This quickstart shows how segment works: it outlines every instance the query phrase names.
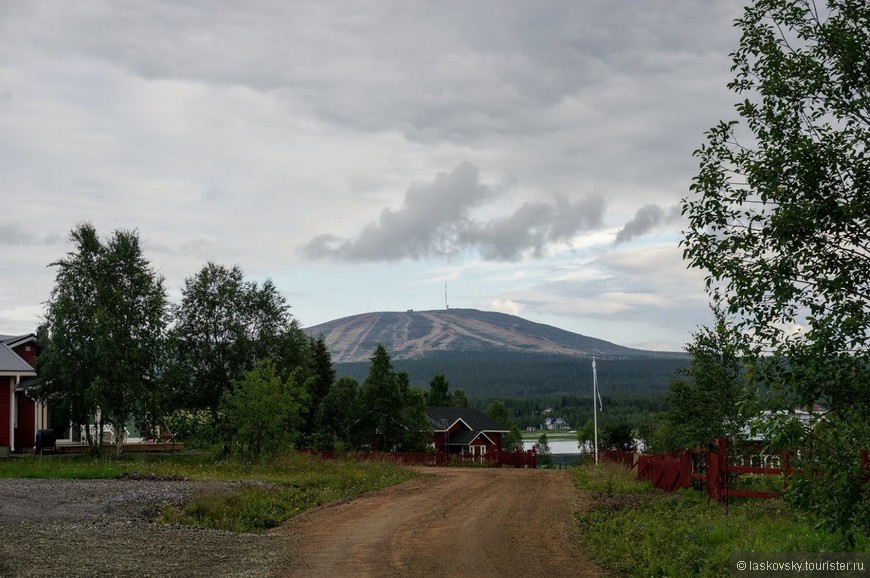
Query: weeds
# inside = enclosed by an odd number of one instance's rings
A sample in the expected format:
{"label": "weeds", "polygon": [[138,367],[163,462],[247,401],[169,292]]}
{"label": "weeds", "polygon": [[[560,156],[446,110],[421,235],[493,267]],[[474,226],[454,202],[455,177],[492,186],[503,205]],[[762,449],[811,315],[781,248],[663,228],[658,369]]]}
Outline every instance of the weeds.
{"label": "weeds", "polygon": [[233,491],[205,493],[186,505],[165,507],[160,516],[161,522],[191,525],[240,532],[260,532],[278,526],[294,515],[311,507],[400,483],[417,475],[409,469],[382,462],[323,460],[318,457],[288,452],[267,463],[255,464],[234,460],[215,461],[207,454],[180,456],[135,455],[120,459],[73,456],[42,456],[18,458],[0,463],[0,477],[67,479],[105,479],[125,476],[239,482]]}
{"label": "weeds", "polygon": [[[578,516],[584,548],[595,560],[616,573],[633,576],[729,576],[729,558],[733,552],[834,552],[843,550],[840,536],[816,528],[816,521],[779,500],[738,500],[733,502],[727,512],[721,504],[709,501],[705,494],[690,489],[674,493],[664,493],[634,479],[634,472],[613,464],[586,466],[574,470],[577,488],[590,492],[591,509]],[[870,539],[863,537],[857,550],[870,551]]]}

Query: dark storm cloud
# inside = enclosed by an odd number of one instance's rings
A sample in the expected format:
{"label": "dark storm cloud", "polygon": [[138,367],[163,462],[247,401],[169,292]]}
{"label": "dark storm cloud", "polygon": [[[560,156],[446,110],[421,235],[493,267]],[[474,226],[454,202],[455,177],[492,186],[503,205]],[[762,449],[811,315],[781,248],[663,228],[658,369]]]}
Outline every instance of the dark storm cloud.
{"label": "dark storm cloud", "polygon": [[471,220],[468,210],[497,200],[498,191],[480,182],[479,170],[469,163],[462,163],[450,173],[439,173],[431,184],[411,186],[406,193],[402,207],[397,210],[384,209],[378,220],[367,224],[355,239],[342,238],[333,234],[317,235],[299,250],[308,259],[331,259],[343,261],[385,261],[422,258],[435,255],[451,255],[466,250],[478,249],[483,259],[495,261],[514,261],[529,255],[536,257],[543,256],[547,244],[568,240],[577,233],[601,227],[605,203],[598,197],[590,197],[574,202],[562,195],[556,196],[552,202],[526,202],[510,215],[485,221]]}
{"label": "dark storm cloud", "polygon": [[655,204],[649,204],[638,209],[633,218],[627,222],[617,234],[615,244],[626,242],[634,238],[645,234],[660,226],[674,222],[680,218],[680,207],[675,205],[666,210]]}

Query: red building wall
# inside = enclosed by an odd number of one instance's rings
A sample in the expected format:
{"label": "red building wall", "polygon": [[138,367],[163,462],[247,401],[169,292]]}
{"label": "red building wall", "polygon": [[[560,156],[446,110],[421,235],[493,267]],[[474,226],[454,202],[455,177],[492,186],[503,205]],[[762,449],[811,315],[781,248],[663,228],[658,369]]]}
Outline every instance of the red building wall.
{"label": "red building wall", "polygon": [[0,446],[11,446],[9,437],[10,425],[9,421],[11,413],[10,410],[10,393],[14,384],[14,378],[8,377],[0,377]]}
{"label": "red building wall", "polygon": [[444,444],[446,435],[442,432],[433,432],[433,443],[435,447],[435,451],[445,451]]}
{"label": "red building wall", "polygon": [[498,432],[487,432],[487,435],[492,439],[494,443],[494,447],[501,450],[501,443],[502,433]]}
{"label": "red building wall", "polygon": [[17,347],[12,348],[14,352],[32,367],[36,369],[36,347],[35,343],[31,342],[15,346]]}

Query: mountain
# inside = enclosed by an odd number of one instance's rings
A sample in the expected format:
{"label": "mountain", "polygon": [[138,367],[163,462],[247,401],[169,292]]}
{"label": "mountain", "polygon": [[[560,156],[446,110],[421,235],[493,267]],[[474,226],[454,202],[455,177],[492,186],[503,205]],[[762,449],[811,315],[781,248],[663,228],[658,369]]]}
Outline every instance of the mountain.
{"label": "mountain", "polygon": [[486,357],[516,354],[553,357],[617,359],[684,359],[687,355],[677,352],[661,352],[633,349],[507,314],[469,309],[451,309],[447,310],[366,313],[342,318],[304,329],[311,337],[323,334],[335,363],[367,362],[378,344],[384,344],[393,360],[415,360],[433,356],[442,357],[448,354],[468,357],[473,354]]}
{"label": "mountain", "polygon": [[425,389],[437,373],[445,375],[453,389],[462,389],[472,398],[526,398],[530,396],[589,395],[592,383],[591,356],[598,358],[598,373],[603,397],[659,398],[676,372],[688,365],[689,355],[679,352],[659,352],[634,349],[505,314],[468,309],[368,313],[335,320],[304,329],[311,336],[324,335],[339,377],[345,376],[363,382],[370,368],[370,358],[378,344],[383,344],[390,354],[395,370],[407,373],[412,385]]}

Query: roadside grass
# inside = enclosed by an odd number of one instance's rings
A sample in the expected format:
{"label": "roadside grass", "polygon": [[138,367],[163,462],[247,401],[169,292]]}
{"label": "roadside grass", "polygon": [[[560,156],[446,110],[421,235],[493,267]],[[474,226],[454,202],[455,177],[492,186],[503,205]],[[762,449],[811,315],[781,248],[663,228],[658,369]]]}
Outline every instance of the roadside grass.
{"label": "roadside grass", "polygon": [[[581,466],[574,471],[576,486],[587,493],[591,507],[577,517],[583,545],[588,555],[613,573],[630,576],[686,576],[721,577],[730,575],[730,556],[738,552],[776,553],[789,552],[842,552],[841,536],[817,529],[814,520],[779,500],[733,500],[727,511],[722,504],[709,501],[704,493],[692,490],[668,493],[654,489],[648,482],[636,482],[634,472],[615,464]],[[870,539],[860,536],[857,551],[870,551]]]}
{"label": "roadside grass", "polygon": [[0,461],[0,478],[31,478],[54,479],[107,479],[119,476],[128,468],[129,460],[125,459],[118,461],[107,458],[95,458],[88,455],[81,454],[71,456],[51,455],[19,456]]}
{"label": "roadside grass", "polygon": [[323,460],[317,457],[291,453],[262,466],[239,464],[230,472],[222,471],[220,477],[208,477],[227,481],[246,480],[261,482],[254,485],[243,485],[233,492],[209,492],[180,507],[163,508],[160,518],[164,522],[198,526],[238,532],[261,532],[280,525],[293,516],[312,507],[347,498],[400,483],[417,476],[412,470],[379,461]]}
{"label": "roadside grass", "polygon": [[170,479],[183,478],[202,481],[241,482],[232,491],[211,491],[202,494],[188,504],[164,507],[160,514],[159,521],[240,532],[261,532],[280,525],[291,517],[309,508],[358,495],[400,483],[416,476],[412,470],[377,461],[327,460],[314,456],[289,452],[267,463],[252,464],[234,460],[216,460],[207,454],[176,456],[132,455],[120,459],[77,456],[38,456],[0,461],[0,477],[66,479],[110,479],[126,475]]}

